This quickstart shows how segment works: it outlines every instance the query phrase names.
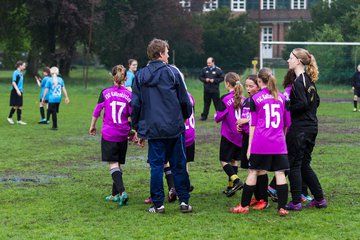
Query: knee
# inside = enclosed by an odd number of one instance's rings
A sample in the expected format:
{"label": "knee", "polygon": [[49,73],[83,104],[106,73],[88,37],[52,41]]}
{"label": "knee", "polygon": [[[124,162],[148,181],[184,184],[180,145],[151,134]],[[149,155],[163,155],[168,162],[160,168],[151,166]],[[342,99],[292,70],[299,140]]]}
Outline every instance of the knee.
{"label": "knee", "polygon": [[354,101],[358,101],[358,96],[356,95],[354,95]]}

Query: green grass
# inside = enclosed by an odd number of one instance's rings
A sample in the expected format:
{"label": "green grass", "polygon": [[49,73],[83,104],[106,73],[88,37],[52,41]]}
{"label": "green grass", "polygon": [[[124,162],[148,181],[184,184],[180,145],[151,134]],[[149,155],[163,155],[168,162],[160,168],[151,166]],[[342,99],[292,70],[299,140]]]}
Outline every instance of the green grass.
{"label": "green grass", "polygon": [[[124,179],[130,199],[129,206],[119,207],[112,203],[105,202],[104,197],[111,192],[111,178],[106,165],[100,161],[100,136],[92,137],[87,134],[92,112],[101,89],[108,86],[106,71],[94,72],[92,79],[101,79],[97,82],[92,82],[86,91],[76,78],[65,80],[71,101],[69,105],[61,104],[59,118],[59,131],[49,131],[50,126],[36,124],[40,118],[38,108],[40,91],[35,82],[26,82],[25,87],[23,120],[29,122],[27,126],[9,126],[6,120],[9,109],[9,84],[2,80],[0,99],[0,153],[0,239],[109,239],[113,238],[130,239],[243,239],[283,239],[358,239],[360,234],[360,205],[359,141],[358,137],[360,113],[352,113],[352,103],[322,102],[319,109],[320,130],[313,156],[313,166],[319,177],[330,206],[326,209],[315,209],[292,213],[284,219],[276,216],[276,204],[272,203],[270,209],[260,212],[253,211],[245,216],[228,213],[228,209],[239,202],[241,194],[237,193],[233,198],[226,198],[221,192],[227,183],[227,178],[218,161],[219,141],[219,125],[210,120],[206,122],[196,121],[197,138],[195,162],[190,165],[190,177],[195,188],[190,200],[195,212],[186,216],[178,211],[178,204],[165,204],[166,214],[162,216],[145,213],[146,206],[142,201],[149,196],[149,169],[146,164],[147,148],[142,149],[130,144],[124,169]],[[352,98],[352,92],[344,87],[335,87],[319,85],[320,96],[324,98]],[[202,110],[202,87],[199,81],[189,80],[187,84],[196,101],[196,120]],[[241,171],[240,176],[245,179],[247,172]],[[215,113],[212,106],[210,116]],[[97,126],[101,128],[100,120]],[[226,92],[222,86],[222,93]]]}

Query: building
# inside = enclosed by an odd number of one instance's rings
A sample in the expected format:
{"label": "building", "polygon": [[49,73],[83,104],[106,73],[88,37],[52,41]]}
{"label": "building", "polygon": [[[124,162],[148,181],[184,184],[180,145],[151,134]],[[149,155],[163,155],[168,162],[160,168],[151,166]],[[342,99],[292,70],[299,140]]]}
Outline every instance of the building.
{"label": "building", "polygon": [[[284,41],[284,38],[289,29],[290,22],[302,20],[311,21],[310,9],[312,6],[320,1],[327,1],[330,5],[332,0],[206,0],[201,3],[202,9],[192,6],[192,4],[198,4],[199,1],[193,0],[183,0],[179,2],[185,9],[206,12],[212,11],[222,7],[229,7],[234,14],[240,14],[247,13],[249,17],[259,23],[261,29],[261,33],[259,37],[262,41]],[[263,46],[263,54],[264,58],[281,58],[282,52],[282,46],[274,45]]]}

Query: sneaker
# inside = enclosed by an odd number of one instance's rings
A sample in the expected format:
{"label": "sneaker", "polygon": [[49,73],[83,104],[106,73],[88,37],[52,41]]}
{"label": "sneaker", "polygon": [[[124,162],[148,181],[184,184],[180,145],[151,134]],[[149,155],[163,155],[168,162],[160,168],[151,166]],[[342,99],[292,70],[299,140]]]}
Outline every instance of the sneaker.
{"label": "sneaker", "polygon": [[255,210],[263,210],[270,207],[269,203],[265,201],[262,199],[261,200],[257,202],[257,204],[252,208]]}
{"label": "sneaker", "polygon": [[289,214],[290,213],[286,210],[282,208],[281,207],[278,211],[278,215],[281,217],[283,217]]}
{"label": "sneaker", "polygon": [[233,187],[229,187],[229,185],[227,188],[223,190],[223,193],[227,195],[228,191]]}
{"label": "sneaker", "polygon": [[240,180],[233,183],[233,187],[230,189],[229,190],[226,195],[228,196],[226,197],[230,197],[234,195],[237,191],[242,189],[244,186],[243,182],[239,179]]}
{"label": "sneaker", "polygon": [[46,124],[47,120],[45,119],[43,119],[39,121],[38,124]]}
{"label": "sneaker", "polygon": [[192,206],[183,202],[181,202],[180,207],[180,211],[183,213],[188,213],[192,212]]}
{"label": "sneaker", "polygon": [[177,194],[175,188],[171,188],[168,193],[168,202],[172,202],[176,201],[177,197]]}
{"label": "sneaker", "polygon": [[12,118],[7,118],[7,120],[11,126],[12,125],[14,124],[14,120],[13,122]]}
{"label": "sneaker", "polygon": [[270,197],[273,202],[277,202],[278,201],[277,190],[273,188],[270,186],[268,186],[267,192],[269,197]]}
{"label": "sneaker", "polygon": [[252,198],[250,204],[250,206],[253,206],[257,204],[259,202],[255,199],[257,198]]}
{"label": "sneaker", "polygon": [[151,204],[152,202],[152,200],[150,196],[149,198],[145,199],[144,202],[146,204]]}
{"label": "sneaker", "polygon": [[53,127],[49,129],[51,130],[55,130],[55,131],[59,129],[54,127]]}
{"label": "sneaker", "polygon": [[300,203],[295,204],[291,201],[285,206],[286,210],[297,211],[301,211],[302,209],[302,204]]}
{"label": "sneaker", "polygon": [[120,196],[119,202],[119,206],[124,206],[128,204],[129,197],[128,196],[126,192],[123,192]]}
{"label": "sneaker", "polygon": [[313,198],[309,195],[307,195],[301,194],[301,198],[302,202],[304,202],[309,201],[309,202],[313,200]]}
{"label": "sneaker", "polygon": [[324,199],[323,199],[319,201],[318,201],[314,199],[312,201],[305,206],[305,208],[315,208],[313,207],[320,208],[326,208],[327,206],[327,201]]}
{"label": "sneaker", "polygon": [[115,202],[119,201],[120,198],[118,194],[114,196],[111,194],[105,198],[106,201],[110,201]]}
{"label": "sneaker", "polygon": [[231,214],[232,213],[243,214],[248,214],[249,212],[249,206],[243,207],[242,208],[241,204],[238,204],[237,206],[230,209]]}
{"label": "sneaker", "polygon": [[357,108],[355,108],[354,107],[353,112],[357,112]]}
{"label": "sneaker", "polygon": [[24,122],[20,120],[21,121],[17,121],[17,124],[21,125],[25,125],[28,124]]}
{"label": "sneaker", "polygon": [[165,212],[165,210],[164,205],[162,205],[158,208],[154,205],[152,206],[146,210],[147,212],[151,213],[155,213],[164,214]]}

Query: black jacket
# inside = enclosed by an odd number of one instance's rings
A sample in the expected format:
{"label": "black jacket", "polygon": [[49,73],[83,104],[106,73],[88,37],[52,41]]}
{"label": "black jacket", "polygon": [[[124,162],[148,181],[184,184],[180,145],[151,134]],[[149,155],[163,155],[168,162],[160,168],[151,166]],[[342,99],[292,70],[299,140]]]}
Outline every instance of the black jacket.
{"label": "black jacket", "polygon": [[360,72],[357,71],[353,76],[352,81],[352,87],[359,89],[360,89]]}
{"label": "black jacket", "polygon": [[317,113],[317,109],[320,103],[320,99],[315,85],[310,79],[306,73],[302,73],[295,79],[290,95],[290,106],[291,120],[291,124],[290,128],[292,129],[310,132],[317,131],[318,124]]}
{"label": "black jacket", "polygon": [[141,69],[136,73],[133,85],[132,100],[132,127],[138,132],[138,136],[143,139],[159,139],[174,138],[183,133],[185,129],[184,120],[190,117],[192,110],[192,106],[183,81],[178,70],[170,65],[158,60],[150,62],[147,66]]}
{"label": "black jacket", "polygon": [[[204,91],[207,92],[212,93],[219,92],[219,83],[223,81],[224,79],[224,75],[223,71],[219,68],[215,66],[215,67],[211,69],[208,67],[204,67],[201,71],[199,78],[204,84]],[[213,83],[207,82],[206,83],[206,78],[210,78],[215,80],[214,81]]]}

